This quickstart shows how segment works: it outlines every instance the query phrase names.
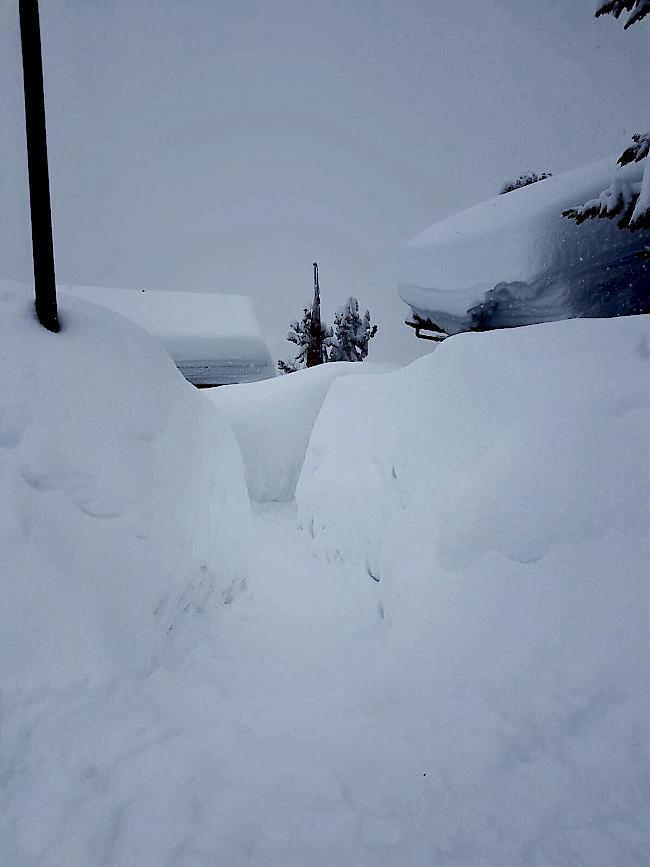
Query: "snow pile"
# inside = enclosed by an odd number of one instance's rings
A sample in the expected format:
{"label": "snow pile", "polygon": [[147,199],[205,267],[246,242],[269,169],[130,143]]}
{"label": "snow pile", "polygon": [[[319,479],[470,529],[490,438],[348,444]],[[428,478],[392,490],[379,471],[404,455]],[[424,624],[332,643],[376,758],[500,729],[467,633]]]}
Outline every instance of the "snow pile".
{"label": "snow pile", "polygon": [[[650,848],[650,700],[648,539],[650,317],[578,322],[455,338],[409,368],[384,375],[339,377],[331,385],[313,430],[297,492],[301,520],[314,534],[297,532],[294,503],[256,506],[247,589],[221,610],[217,629],[204,629],[196,616],[185,618],[186,651],[142,677],[118,672],[102,681],[4,691],[1,720],[0,852],[11,867],[131,867],[245,865],[500,867],[647,867]],[[2,582],[23,604],[21,610],[3,595],[1,657],[24,617],[25,643],[53,634],[50,617],[68,641],[82,613],[95,639],[131,647],[134,637],[151,634],[151,610],[120,575],[132,560],[141,596],[157,589],[129,529],[149,483],[160,494],[151,536],[141,541],[163,580],[171,576],[167,559],[196,565],[202,544],[229,559],[246,522],[239,457],[202,396],[191,391],[134,328],[83,306],[66,306],[64,335],[46,335],[4,299],[21,341],[0,343],[4,363],[42,359],[29,369],[27,397],[14,392],[11,415],[2,414],[3,468],[15,504],[3,503],[3,551],[15,549]],[[97,433],[71,403],[83,401],[89,417],[108,424],[102,452],[121,500],[131,491],[136,512],[101,520],[79,511],[82,475],[59,476],[56,488],[30,489],[17,458],[34,430],[56,435],[50,444],[80,471]],[[271,392],[281,402],[317,411],[312,381],[329,376],[328,366],[258,386],[223,390],[224,395]],[[59,597],[67,576],[84,611],[68,613]],[[141,363],[147,388],[123,380],[133,360]],[[79,398],[56,384],[73,370]],[[76,532],[75,545],[63,552],[60,528]],[[96,546],[88,568],[65,568],[76,550],[86,564]],[[48,535],[48,551],[67,563],[54,571],[41,539]],[[233,486],[224,516],[223,487],[232,470]],[[256,405],[252,399],[241,406],[242,423]],[[214,477],[213,504],[206,495],[206,476]],[[28,532],[39,562],[29,562]],[[139,471],[152,451],[150,477]],[[273,440],[280,452],[290,434]],[[70,430],[70,408],[81,435]]]}
{"label": "snow pile", "polygon": [[494,551],[523,564],[540,559],[554,546],[592,541],[612,532],[639,532],[647,515],[650,474],[650,454],[646,442],[650,396],[646,387],[650,352],[650,316],[607,320],[574,321],[478,335],[460,335],[402,370],[366,381],[352,377],[333,384],[314,429],[296,494],[302,521],[328,548],[375,557],[390,544],[404,551],[419,538],[426,541],[428,556],[445,570],[458,570]]}
{"label": "snow pile", "polygon": [[467,209],[430,227],[412,240],[404,252],[399,290],[401,296],[419,318],[430,319],[451,334],[467,330],[505,327],[577,317],[610,316],[650,311],[649,264],[635,255],[650,244],[650,231],[631,232],[617,228],[616,221],[597,219],[579,226],[562,216],[562,211],[593,198],[615,178],[622,184],[638,183],[644,168],[637,164],[616,168],[614,157],[526,186]]}
{"label": "snow pile", "polygon": [[378,374],[393,369],[391,365],[367,363],[335,362],[297,371],[267,382],[238,385],[212,389],[205,392],[228,420],[238,441],[244,460],[248,489],[251,499],[260,502],[289,500],[293,498],[313,426],[328,389],[334,380],[350,374]]}
{"label": "snow pile", "polygon": [[247,296],[213,293],[175,292],[89,287],[65,286],[64,291],[110,309],[135,322],[154,336],[170,354],[183,374],[196,385],[211,385],[262,380],[275,376],[275,368],[257,322],[252,300]]}
{"label": "snow pile", "polygon": [[333,384],[316,424],[297,491],[299,520],[312,533],[316,550],[341,563],[355,562],[375,579],[385,631],[383,652],[374,659],[392,708],[405,708],[401,739],[405,764],[427,776],[427,790],[412,794],[416,775],[398,771],[392,785],[412,804],[415,843],[402,849],[403,863],[470,865],[645,865],[650,844],[650,658],[647,651],[650,622],[650,448],[650,316],[570,322],[454,338],[403,371],[363,381],[351,377]]}
{"label": "snow pile", "polygon": [[161,348],[134,324],[86,302],[64,296],[61,305],[62,333],[52,336],[34,320],[31,293],[23,286],[2,282],[0,286],[0,549],[2,553],[2,605],[0,609],[0,682],[4,686],[63,681],[84,675],[101,675],[114,669],[144,670],[161,651],[162,638],[179,633],[181,616],[231,597],[244,578],[249,512],[240,455],[231,432],[218,415],[180,375]]}

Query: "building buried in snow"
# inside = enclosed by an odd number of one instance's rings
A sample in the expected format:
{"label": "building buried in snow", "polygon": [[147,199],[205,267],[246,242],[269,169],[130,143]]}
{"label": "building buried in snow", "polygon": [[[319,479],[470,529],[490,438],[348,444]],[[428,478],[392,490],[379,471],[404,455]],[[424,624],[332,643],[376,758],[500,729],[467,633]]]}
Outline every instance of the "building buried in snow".
{"label": "building buried in snow", "polygon": [[416,335],[435,340],[464,331],[489,330],[573,318],[608,317],[650,312],[650,261],[645,253],[650,245],[650,231],[633,232],[618,227],[616,220],[592,219],[579,226],[562,216],[562,211],[596,197],[615,177],[622,183],[638,183],[644,167],[636,163],[617,169],[613,158],[554,176],[494,198],[447,218],[419,234],[408,244],[403,257],[399,293],[414,315],[407,323],[416,329]]}
{"label": "building buried in snow", "polygon": [[94,287],[61,287],[62,292],[71,294],[105,307],[135,322],[155,337],[168,352],[185,378],[197,387],[203,387],[256,381],[274,377],[277,373],[256,318],[252,300],[246,296],[227,294],[119,289]]}

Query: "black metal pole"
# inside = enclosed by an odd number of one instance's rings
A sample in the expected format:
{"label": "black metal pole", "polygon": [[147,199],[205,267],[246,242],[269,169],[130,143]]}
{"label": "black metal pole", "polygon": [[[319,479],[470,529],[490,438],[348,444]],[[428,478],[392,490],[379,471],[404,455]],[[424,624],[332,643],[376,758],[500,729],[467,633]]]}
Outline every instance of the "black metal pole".
{"label": "black metal pole", "polygon": [[39,321],[49,331],[56,332],[60,330],[57,306],[49,180],[41,45],[38,0],[19,0],[19,7],[22,53],[29,183],[36,310]]}

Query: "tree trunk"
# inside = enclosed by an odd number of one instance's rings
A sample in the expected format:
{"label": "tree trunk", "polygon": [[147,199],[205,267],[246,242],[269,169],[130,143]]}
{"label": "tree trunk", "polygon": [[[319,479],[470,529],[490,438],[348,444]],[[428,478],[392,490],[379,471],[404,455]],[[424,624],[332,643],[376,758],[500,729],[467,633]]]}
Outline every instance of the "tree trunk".
{"label": "tree trunk", "polygon": [[312,367],[323,363],[323,339],[320,306],[320,294],[317,263],[313,263],[314,275],[314,297],[312,305],[310,324],[310,340],[307,348],[306,367]]}

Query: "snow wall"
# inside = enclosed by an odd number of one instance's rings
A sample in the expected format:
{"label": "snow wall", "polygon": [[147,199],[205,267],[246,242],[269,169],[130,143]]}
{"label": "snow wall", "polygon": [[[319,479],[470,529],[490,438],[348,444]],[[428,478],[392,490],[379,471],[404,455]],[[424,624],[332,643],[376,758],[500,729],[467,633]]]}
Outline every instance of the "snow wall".
{"label": "snow wall", "polygon": [[391,558],[412,547],[423,549],[436,568],[455,573],[493,551],[521,564],[537,561],[555,546],[598,539],[607,533],[646,533],[650,484],[649,410],[650,316],[605,320],[571,321],[489,333],[458,335],[407,367],[387,375],[362,380],[352,376],[333,383],[314,427],[296,494],[301,522],[331,554],[366,560],[373,575],[380,578]]}
{"label": "snow wall", "polygon": [[331,383],[340,377],[351,374],[364,375],[385,373],[396,368],[392,365],[370,363],[334,362],[280,376],[271,381],[235,385],[205,390],[204,394],[210,398],[231,425],[243,455],[248,489],[251,499],[258,502],[285,501],[293,499],[313,426]]}
{"label": "snow wall", "polygon": [[417,317],[431,320],[451,334],[469,330],[499,328],[581,317],[606,317],[650,312],[650,263],[636,254],[650,245],[650,231],[632,232],[618,228],[615,220],[601,219],[589,220],[580,226],[562,216],[562,211],[595,197],[616,178],[625,185],[640,181],[644,166],[635,164],[616,169],[614,157],[564,173],[496,197],[454,215],[430,227],[410,241],[402,257],[399,293]]}
{"label": "snow wall", "polygon": [[404,792],[412,790],[417,776],[427,787],[417,802],[430,846],[411,841],[417,855],[400,863],[482,866],[487,865],[646,865],[648,852],[650,755],[650,571],[650,316],[606,320],[579,320],[449,338],[434,353],[391,375],[366,378],[347,377],[333,383],[314,428],[297,491],[298,515],[319,556],[360,567],[354,577],[376,587],[383,646],[372,655],[390,709],[401,712],[406,736],[397,734],[392,749],[403,749],[415,767],[403,779]]}
{"label": "snow wall", "polygon": [[207,611],[232,597],[245,578],[250,512],[240,454],[232,433],[217,411],[181,376],[164,350],[134,323],[94,305],[64,295],[60,304],[62,331],[57,336],[44,330],[34,318],[32,294],[25,286],[4,282],[0,284],[0,532],[2,604],[0,608],[0,680],[4,686],[59,682],[120,669],[141,671],[165,656],[165,646],[183,633],[183,619]]}

